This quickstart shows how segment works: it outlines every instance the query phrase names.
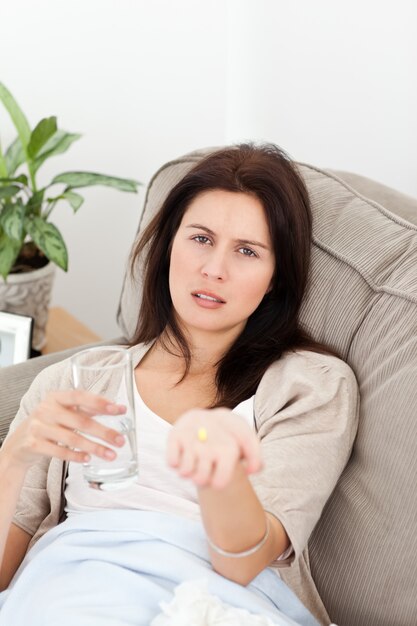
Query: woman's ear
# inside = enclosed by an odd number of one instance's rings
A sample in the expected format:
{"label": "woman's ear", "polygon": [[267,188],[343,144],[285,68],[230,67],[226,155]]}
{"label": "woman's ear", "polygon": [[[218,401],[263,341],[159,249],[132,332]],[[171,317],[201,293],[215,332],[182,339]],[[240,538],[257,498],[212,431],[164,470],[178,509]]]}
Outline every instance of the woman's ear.
{"label": "woman's ear", "polygon": [[266,295],[272,291],[273,287],[273,279],[271,279],[270,283],[266,292],[265,291],[265,295]]}

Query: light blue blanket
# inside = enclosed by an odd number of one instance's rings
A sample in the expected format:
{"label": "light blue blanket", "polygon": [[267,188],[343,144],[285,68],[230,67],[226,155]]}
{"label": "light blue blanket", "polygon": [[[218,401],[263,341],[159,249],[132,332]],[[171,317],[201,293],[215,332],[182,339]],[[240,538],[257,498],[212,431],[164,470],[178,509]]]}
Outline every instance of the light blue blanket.
{"label": "light blue blanket", "polygon": [[211,567],[203,529],[200,523],[161,513],[132,510],[102,510],[73,516],[43,536],[28,553],[8,589],[0,594],[0,626],[149,626],[153,618],[161,612],[160,601],[170,602],[178,584],[188,580],[205,580],[209,591],[227,604],[245,609],[251,613],[264,615],[280,626],[299,624],[303,626],[319,626],[316,621],[283,582],[269,569],[265,570],[247,587],[236,584],[215,573]]}

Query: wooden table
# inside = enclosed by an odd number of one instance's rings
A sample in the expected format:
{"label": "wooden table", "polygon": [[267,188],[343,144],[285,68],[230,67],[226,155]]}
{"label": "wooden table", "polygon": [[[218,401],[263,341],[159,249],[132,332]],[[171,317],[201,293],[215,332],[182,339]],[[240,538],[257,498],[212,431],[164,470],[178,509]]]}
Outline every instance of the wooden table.
{"label": "wooden table", "polygon": [[60,307],[52,307],[49,311],[49,315],[46,330],[46,336],[47,342],[41,354],[48,354],[83,345],[100,341],[101,337],[92,331],[64,309]]}

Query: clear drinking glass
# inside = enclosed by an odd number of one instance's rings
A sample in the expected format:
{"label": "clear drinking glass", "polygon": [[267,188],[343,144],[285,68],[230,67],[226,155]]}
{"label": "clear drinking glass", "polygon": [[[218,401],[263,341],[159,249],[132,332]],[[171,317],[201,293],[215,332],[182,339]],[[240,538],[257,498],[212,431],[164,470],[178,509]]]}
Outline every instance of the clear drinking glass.
{"label": "clear drinking glass", "polygon": [[85,436],[114,450],[116,458],[111,461],[92,455],[90,461],[83,464],[83,476],[92,488],[103,490],[113,490],[121,488],[135,481],[138,471],[133,390],[133,375],[132,364],[129,352],[125,348],[101,346],[84,350],[71,357],[71,364],[74,388],[92,392],[118,404],[124,404],[127,408],[126,413],[119,415],[94,415],[92,418],[106,426],[114,429],[125,436],[125,444],[121,447],[117,447],[89,435]]}

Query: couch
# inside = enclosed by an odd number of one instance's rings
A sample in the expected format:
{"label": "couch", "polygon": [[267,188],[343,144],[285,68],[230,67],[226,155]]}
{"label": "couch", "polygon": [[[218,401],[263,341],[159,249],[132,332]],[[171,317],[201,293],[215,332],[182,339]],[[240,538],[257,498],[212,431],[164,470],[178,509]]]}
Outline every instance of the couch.
{"label": "couch", "polygon": [[[331,346],[354,370],[360,387],[361,403],[359,429],[350,460],[325,508],[309,542],[310,564],[317,588],[332,620],[340,626],[411,626],[417,623],[417,238],[417,200],[356,174],[326,170],[300,163],[298,167],[307,184],[312,201],[314,229],[310,283],[301,312],[301,322],[314,338]],[[76,350],[66,350],[0,370],[0,436],[4,436],[21,398],[35,375],[44,367],[71,354]],[[205,148],[165,164],[155,175],[149,184],[138,230],[140,232],[160,205],[171,186],[210,149]],[[121,343],[132,335],[141,295],[140,281],[134,284],[126,272],[117,314],[121,336],[103,343]]]}

